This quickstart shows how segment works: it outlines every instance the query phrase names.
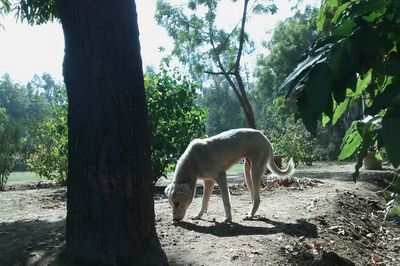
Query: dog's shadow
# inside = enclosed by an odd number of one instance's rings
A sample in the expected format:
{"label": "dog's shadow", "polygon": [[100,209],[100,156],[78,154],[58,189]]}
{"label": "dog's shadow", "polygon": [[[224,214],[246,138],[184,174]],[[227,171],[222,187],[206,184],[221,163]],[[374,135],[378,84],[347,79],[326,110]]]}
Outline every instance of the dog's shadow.
{"label": "dog's shadow", "polygon": [[228,237],[244,235],[271,235],[279,233],[283,233],[291,236],[295,236],[299,237],[302,236],[315,238],[318,237],[318,231],[317,226],[303,219],[296,220],[296,223],[287,223],[276,221],[274,221],[264,217],[261,217],[252,219],[255,221],[262,221],[273,226],[274,227],[254,226],[250,226],[232,222],[230,223],[225,223],[213,222],[213,224],[209,226],[204,226],[196,224],[183,221],[175,225],[184,229],[193,231],[204,234],[209,234],[214,235],[220,237]]}

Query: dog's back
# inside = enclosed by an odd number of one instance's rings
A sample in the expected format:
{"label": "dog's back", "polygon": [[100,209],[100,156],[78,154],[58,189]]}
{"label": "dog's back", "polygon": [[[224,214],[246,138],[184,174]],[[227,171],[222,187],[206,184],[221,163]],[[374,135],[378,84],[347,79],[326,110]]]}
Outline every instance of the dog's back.
{"label": "dog's back", "polygon": [[225,171],[240,159],[244,157],[251,159],[255,157],[265,156],[260,154],[268,152],[271,150],[269,142],[262,132],[260,131],[248,128],[240,128],[226,131],[212,137],[200,140],[198,139],[193,141],[189,146],[189,156],[195,163],[200,170],[203,169],[215,168],[216,171]]}

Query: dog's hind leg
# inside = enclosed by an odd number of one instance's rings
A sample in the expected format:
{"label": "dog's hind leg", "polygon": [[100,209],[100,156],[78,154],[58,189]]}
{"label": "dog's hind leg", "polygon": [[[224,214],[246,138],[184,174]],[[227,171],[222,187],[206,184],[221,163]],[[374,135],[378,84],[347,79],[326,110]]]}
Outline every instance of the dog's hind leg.
{"label": "dog's hind leg", "polygon": [[260,204],[260,192],[261,182],[264,170],[264,166],[259,163],[255,163],[253,162],[251,170],[252,181],[253,187],[253,202],[251,211],[248,214],[247,218],[253,218],[258,209]]}
{"label": "dog's hind leg", "polygon": [[203,181],[204,185],[203,194],[202,206],[200,212],[194,217],[191,219],[201,219],[202,215],[206,212],[207,212],[208,205],[212,192],[215,182],[212,180],[205,180]]}
{"label": "dog's hind leg", "polygon": [[251,174],[251,162],[249,159],[245,158],[244,161],[244,172],[246,184],[250,194],[252,203],[253,203],[253,184]]}
{"label": "dog's hind leg", "polygon": [[216,181],[219,186],[221,193],[224,207],[226,216],[226,218],[225,222],[230,222],[232,221],[231,208],[230,199],[230,195],[226,177],[226,172],[220,172]]}

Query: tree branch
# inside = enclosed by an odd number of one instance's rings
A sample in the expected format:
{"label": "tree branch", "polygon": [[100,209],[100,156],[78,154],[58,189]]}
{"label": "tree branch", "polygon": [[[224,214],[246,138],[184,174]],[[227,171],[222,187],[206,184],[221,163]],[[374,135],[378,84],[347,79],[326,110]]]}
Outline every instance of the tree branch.
{"label": "tree branch", "polygon": [[210,71],[204,71],[205,74],[213,75],[217,76],[218,75],[235,75],[235,73],[230,70],[230,71],[225,72],[223,71],[218,72]]}
{"label": "tree branch", "polygon": [[238,74],[239,73],[240,63],[241,58],[244,45],[245,31],[245,26],[247,14],[247,9],[249,0],[245,0],[244,2],[244,6],[243,10],[241,26],[239,38],[239,47],[235,63],[235,70]]}

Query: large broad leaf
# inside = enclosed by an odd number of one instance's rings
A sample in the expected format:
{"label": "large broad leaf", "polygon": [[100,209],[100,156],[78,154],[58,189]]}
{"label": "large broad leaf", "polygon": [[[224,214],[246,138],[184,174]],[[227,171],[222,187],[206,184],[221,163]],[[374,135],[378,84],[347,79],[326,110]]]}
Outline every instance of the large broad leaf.
{"label": "large broad leaf", "polygon": [[400,130],[400,94],[394,100],[391,107],[387,111],[387,112],[383,118],[382,125],[382,136],[384,144],[390,160],[394,167],[397,168],[400,164],[400,146],[399,142]]}
{"label": "large broad leaf", "polygon": [[367,74],[357,80],[356,90],[351,95],[347,95],[354,98],[357,98],[361,96],[366,89],[370,84],[372,79],[372,74],[370,70]]}
{"label": "large broad leaf", "polygon": [[332,120],[332,125],[335,125],[336,123],[343,114],[347,108],[347,107],[349,103],[349,99],[347,98],[346,100],[335,106],[333,115]]}
{"label": "large broad leaf", "polygon": [[[361,150],[366,149],[372,146],[375,142],[377,138],[380,127],[381,119],[378,115],[377,117],[368,117],[361,121],[353,121],[352,125],[347,131],[344,138],[341,152],[338,159],[343,160],[349,157],[358,151],[359,154]],[[361,159],[362,159],[366,156],[364,155]]]}
{"label": "large broad leaf", "polygon": [[343,140],[342,148],[338,158],[339,160],[343,160],[349,157],[355,153],[362,143],[362,138],[359,132],[358,131],[357,124],[359,123],[358,121],[354,121],[351,125],[351,126],[347,131]]}
{"label": "large broad leaf", "polygon": [[338,7],[333,18],[332,19],[332,23],[336,24],[339,19],[340,18],[341,18],[344,11],[350,6],[350,2],[347,2]]}
{"label": "large broad leaf", "polygon": [[332,101],[330,89],[332,85],[331,71],[329,65],[324,62],[316,64],[310,72],[308,76],[305,92],[309,101],[310,106],[309,106],[318,117],[324,112],[330,117],[332,117]]}
{"label": "large broad leaf", "polygon": [[361,16],[367,16],[371,13],[380,12],[378,13],[384,12],[384,11],[386,7],[386,0],[371,0],[367,1],[361,1],[357,4],[352,5],[350,9],[350,13],[352,17]]}
{"label": "large broad leaf", "polygon": [[380,129],[380,117],[369,117],[361,121],[354,121],[349,129],[346,133],[345,137],[343,141],[342,148],[341,152],[339,156],[339,161],[347,158],[354,154],[357,154],[357,162],[355,166],[355,171],[352,175],[355,182],[359,176],[359,170],[363,164],[363,160],[367,154],[369,148],[373,146],[376,142]]}
{"label": "large broad leaf", "polygon": [[346,36],[350,35],[357,25],[355,21],[352,19],[348,20],[345,20],[338,25],[335,29],[333,33],[334,34],[340,36]]}
{"label": "large broad leaf", "polygon": [[318,115],[315,113],[313,108],[311,108],[312,103],[308,98],[306,94],[302,94],[297,100],[297,105],[300,115],[301,118],[305,126],[310,133],[315,136],[316,134],[317,123],[318,119]]}
{"label": "large broad leaf", "polygon": [[377,114],[379,112],[383,109],[385,109],[389,107],[395,98],[397,98],[396,96],[400,94],[400,80],[396,79],[392,83],[388,84],[383,92],[379,94],[374,98],[373,103],[371,106],[366,109],[366,114],[373,115]]}
{"label": "large broad leaf", "polygon": [[332,53],[329,61],[333,79],[334,83],[332,87],[332,91],[335,101],[339,103],[345,100],[346,96],[346,88],[353,86],[348,84],[354,80],[355,75],[351,75],[352,71],[351,67],[352,63],[352,58],[350,54],[345,46],[338,46]]}
{"label": "large broad leaf", "polygon": [[333,45],[332,43],[328,43],[314,52],[312,52],[310,56],[299,64],[289,76],[285,79],[280,88],[281,89],[283,89],[290,85],[291,88],[288,93],[289,95],[292,91],[292,89],[296,87],[296,83],[298,83],[294,81],[300,81],[302,77],[308,74],[315,63],[325,60],[324,55],[331,49]]}

